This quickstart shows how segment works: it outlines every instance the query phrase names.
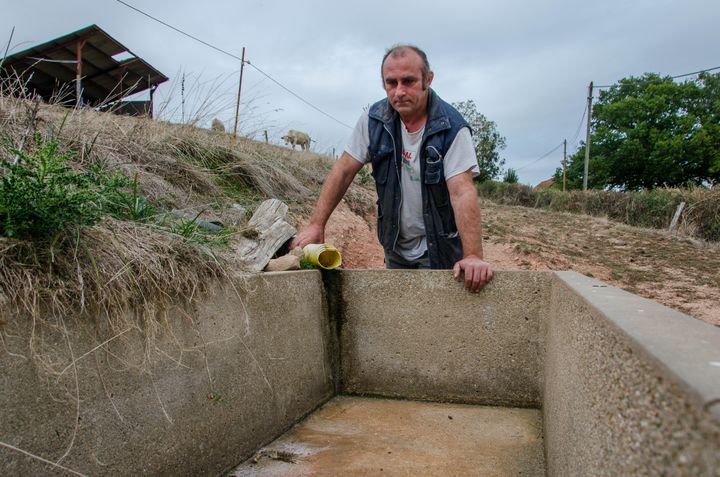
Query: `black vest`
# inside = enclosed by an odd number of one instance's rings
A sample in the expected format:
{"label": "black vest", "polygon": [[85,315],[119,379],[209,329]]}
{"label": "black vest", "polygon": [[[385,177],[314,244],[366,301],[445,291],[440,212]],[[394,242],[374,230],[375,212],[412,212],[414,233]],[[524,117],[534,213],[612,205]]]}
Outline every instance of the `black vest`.
{"label": "black vest", "polygon": [[[436,269],[449,269],[464,256],[444,175],[443,159],[461,128],[469,126],[457,110],[439,98],[434,91],[430,90],[428,109],[428,117],[418,155],[420,166],[423,218],[426,234],[430,267]],[[400,206],[402,199],[400,177],[401,171],[402,149],[401,127],[399,115],[390,105],[388,100],[384,99],[372,105],[369,111],[369,145],[368,152],[371,162],[378,196],[377,207],[377,229],[378,239],[386,251],[394,250],[399,234]]]}

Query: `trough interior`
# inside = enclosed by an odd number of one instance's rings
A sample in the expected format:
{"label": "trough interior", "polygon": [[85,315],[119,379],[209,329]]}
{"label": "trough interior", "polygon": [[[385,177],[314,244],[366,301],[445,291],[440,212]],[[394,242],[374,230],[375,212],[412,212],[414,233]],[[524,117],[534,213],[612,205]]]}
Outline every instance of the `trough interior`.
{"label": "trough interior", "polygon": [[352,396],[336,396],[315,412],[239,466],[230,475],[264,477],[276,476],[399,475],[443,476],[464,475],[478,475],[490,477],[513,476],[545,476],[545,468],[542,441],[542,419],[540,410],[369,398]]}
{"label": "trough interior", "polygon": [[[66,317],[67,332],[52,323],[12,320],[2,327],[4,354],[0,360],[0,423],[0,475],[67,475],[58,465],[85,475],[226,475],[234,470],[237,475],[699,475],[720,476],[720,330],[673,310],[572,272],[497,272],[493,282],[478,294],[469,293],[445,271],[348,270],[321,274],[315,271],[262,274],[170,310],[148,356],[140,326],[102,333],[102,324]],[[27,356],[27,343],[34,332],[36,349],[63,373],[47,376]],[[34,459],[12,447],[45,459]]]}

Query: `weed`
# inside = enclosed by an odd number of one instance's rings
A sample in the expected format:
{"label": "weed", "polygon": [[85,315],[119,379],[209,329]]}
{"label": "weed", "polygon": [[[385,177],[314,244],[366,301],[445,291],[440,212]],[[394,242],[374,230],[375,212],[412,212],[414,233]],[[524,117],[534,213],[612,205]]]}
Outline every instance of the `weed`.
{"label": "weed", "polygon": [[364,167],[359,170],[359,171],[357,175],[359,181],[361,185],[368,185],[373,183],[374,181],[372,176],[368,169],[369,168]]}
{"label": "weed", "polygon": [[210,392],[207,397],[209,398],[207,399],[211,401],[214,403],[220,403],[224,402],[224,399],[222,395],[216,392]]}
{"label": "weed", "polygon": [[[0,235],[8,237],[48,239],[70,227],[92,225],[106,215],[122,216],[143,214],[150,210],[137,195],[136,183],[132,196],[123,190],[131,185],[129,179],[118,172],[109,172],[98,164],[90,165],[87,171],[75,171],[67,163],[76,157],[74,153],[61,151],[59,139],[55,136],[45,138],[38,133],[35,137],[34,149],[29,153],[22,150],[11,149],[18,159],[14,164],[4,160],[0,164],[4,170],[0,184]],[[134,204],[131,210],[128,206],[131,199]]]}
{"label": "weed", "polygon": [[[202,245],[221,246],[227,246],[233,236],[236,232],[233,228],[225,227],[218,231],[209,230],[201,225],[199,218],[204,211],[201,211],[191,219],[181,217],[176,221],[170,224],[169,229],[172,233],[182,236],[190,242]],[[245,229],[239,232],[244,235]]]}
{"label": "weed", "polygon": [[309,262],[307,259],[301,257],[300,262],[300,269],[303,270],[313,270],[318,268],[318,267]]}
{"label": "weed", "polygon": [[515,245],[515,250],[526,255],[528,255],[532,253],[533,249],[531,245],[524,241],[521,241]]}

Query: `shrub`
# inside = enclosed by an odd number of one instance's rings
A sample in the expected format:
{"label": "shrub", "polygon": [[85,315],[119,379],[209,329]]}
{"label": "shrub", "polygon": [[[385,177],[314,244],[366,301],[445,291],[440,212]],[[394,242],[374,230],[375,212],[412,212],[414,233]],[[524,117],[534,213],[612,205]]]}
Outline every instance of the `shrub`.
{"label": "shrub", "polygon": [[75,156],[74,152],[61,152],[59,141],[55,137],[45,138],[37,134],[32,152],[11,149],[18,159],[13,163],[3,159],[0,163],[3,170],[0,183],[0,236],[23,238],[47,239],[71,226],[82,226],[94,224],[105,215],[139,217],[151,211],[144,200],[138,199],[136,191],[132,195],[123,190],[131,186],[130,179],[117,172],[109,173],[100,165],[92,165],[85,171],[75,171],[68,164]]}
{"label": "shrub", "polygon": [[519,177],[515,169],[509,168],[508,168],[503,177],[503,182],[508,183],[518,183],[519,181]]}

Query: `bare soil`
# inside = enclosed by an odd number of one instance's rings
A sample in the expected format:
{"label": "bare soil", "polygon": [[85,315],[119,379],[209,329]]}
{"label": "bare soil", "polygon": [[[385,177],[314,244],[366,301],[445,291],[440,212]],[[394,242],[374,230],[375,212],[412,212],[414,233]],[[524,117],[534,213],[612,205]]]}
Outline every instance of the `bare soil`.
{"label": "bare soil", "polygon": [[[485,257],[496,270],[573,270],[679,310],[716,326],[720,326],[720,244],[708,243],[660,230],[634,227],[594,217],[513,206],[498,205],[489,201],[482,201]],[[384,268],[383,253],[376,239],[374,210],[368,207],[359,208],[351,201],[343,201],[330,219],[325,240],[337,246],[343,255],[344,268]]]}

